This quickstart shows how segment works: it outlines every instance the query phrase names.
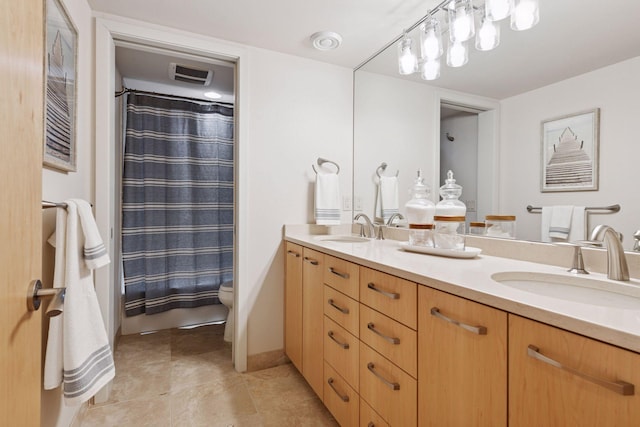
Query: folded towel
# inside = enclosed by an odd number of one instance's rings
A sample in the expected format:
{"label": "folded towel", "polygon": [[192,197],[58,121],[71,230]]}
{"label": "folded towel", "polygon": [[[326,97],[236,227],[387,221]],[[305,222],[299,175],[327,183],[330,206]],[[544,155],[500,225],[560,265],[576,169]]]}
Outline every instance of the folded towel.
{"label": "folded towel", "polygon": [[576,241],[585,239],[586,212],[585,207],[575,206],[546,206],[542,208],[541,231],[541,240],[544,242],[550,242],[556,240],[563,240]]}
{"label": "folded towel", "polygon": [[551,215],[549,226],[549,236],[556,239],[567,240],[571,229],[571,222],[573,214],[573,206],[554,206]]}
{"label": "folded towel", "polygon": [[317,224],[328,225],[340,225],[340,202],[339,179],[338,175],[333,173],[316,173],[315,198],[315,204],[314,213]]}
{"label": "folded towel", "polygon": [[393,214],[399,212],[398,191],[398,181],[396,176],[381,176],[378,186],[378,190],[376,200],[376,207],[375,216],[377,221],[386,223]]}
{"label": "folded towel", "polygon": [[572,213],[571,226],[568,241],[578,241],[587,239],[586,232],[586,208],[583,206],[574,206]]}
{"label": "folded towel", "polygon": [[[65,254],[65,278],[66,288],[64,312],[58,318],[63,318],[62,367],[47,366],[47,369],[56,369],[63,372],[63,383],[65,402],[70,405],[76,405],[88,400],[114,377],[115,371],[111,350],[94,287],[91,266],[102,265],[109,261],[98,248],[103,244],[98,233],[92,215],[80,214],[79,210],[87,203],[81,200],[67,200],[67,212]],[[83,231],[90,230],[93,226],[97,235],[85,236]],[[48,346],[47,351],[57,351],[57,342]],[[89,248],[87,260],[83,258],[83,248]],[[51,373],[48,378],[55,378]]]}

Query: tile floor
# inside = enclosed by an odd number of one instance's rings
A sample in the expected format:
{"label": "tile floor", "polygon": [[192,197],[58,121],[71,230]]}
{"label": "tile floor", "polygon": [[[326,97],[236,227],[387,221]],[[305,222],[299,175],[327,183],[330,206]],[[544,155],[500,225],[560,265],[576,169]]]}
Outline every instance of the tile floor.
{"label": "tile floor", "polygon": [[223,341],[224,325],[211,325],[188,330],[173,329],[145,335],[121,336],[115,353],[116,375],[110,400],[106,403],[90,407],[82,422],[81,427],[141,426],[166,427],[188,426],[227,427],[260,427],[339,426],[295,368],[290,364],[250,373],[240,374],[233,369],[231,361],[231,346]]}

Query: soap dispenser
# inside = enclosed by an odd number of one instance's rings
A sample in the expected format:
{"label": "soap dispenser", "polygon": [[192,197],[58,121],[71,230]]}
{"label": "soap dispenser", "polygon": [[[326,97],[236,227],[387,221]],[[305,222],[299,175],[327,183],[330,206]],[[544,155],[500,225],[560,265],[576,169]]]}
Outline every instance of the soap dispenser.
{"label": "soap dispenser", "polygon": [[435,214],[439,216],[466,216],[466,205],[458,199],[462,193],[462,187],[456,183],[456,181],[453,177],[453,173],[450,169],[447,173],[447,178],[444,185],[440,187],[439,193],[442,198],[442,200],[435,205]]}
{"label": "soap dispenser", "polygon": [[433,246],[432,233],[433,223],[433,219],[435,212],[435,204],[429,199],[430,191],[429,186],[425,184],[422,175],[421,170],[418,170],[416,178],[409,191],[412,198],[405,204],[405,212],[409,227],[409,244],[421,246]]}

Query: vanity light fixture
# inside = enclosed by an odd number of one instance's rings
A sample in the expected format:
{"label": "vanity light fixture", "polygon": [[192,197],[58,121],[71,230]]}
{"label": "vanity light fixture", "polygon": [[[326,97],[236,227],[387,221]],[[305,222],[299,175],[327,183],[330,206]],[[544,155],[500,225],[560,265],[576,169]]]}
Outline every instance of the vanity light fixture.
{"label": "vanity light fixture", "polygon": [[309,37],[314,48],[318,50],[324,51],[333,50],[339,47],[342,41],[342,37],[337,33],[330,31],[321,31],[313,34]]}
{"label": "vanity light fixture", "polygon": [[[448,31],[450,40],[446,57],[447,66],[458,67],[465,65],[468,61],[469,40],[475,36],[475,48],[480,51],[487,51],[496,48],[500,42],[500,21],[510,16],[511,22],[510,26],[513,30],[520,31],[532,28],[539,22],[539,0],[484,0],[484,4],[478,5],[481,1],[465,0],[444,0],[396,39],[398,43],[398,62],[400,75],[408,75],[420,71],[422,79],[433,80],[440,76],[440,58],[443,53],[442,35]],[[420,54],[414,51],[412,38],[408,34],[419,26]],[[435,15],[442,10],[448,17],[447,26],[443,31],[441,28],[441,22]],[[480,15],[476,26],[476,15]]]}

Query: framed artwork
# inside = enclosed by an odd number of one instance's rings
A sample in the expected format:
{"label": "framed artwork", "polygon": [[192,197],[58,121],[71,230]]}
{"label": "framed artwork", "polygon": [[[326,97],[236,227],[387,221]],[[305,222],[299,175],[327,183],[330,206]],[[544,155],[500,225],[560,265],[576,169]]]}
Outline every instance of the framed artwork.
{"label": "framed artwork", "polygon": [[541,192],[578,191],[585,191],[598,190],[599,133],[599,121],[600,109],[595,109],[564,116],[543,121],[541,125]]}
{"label": "framed artwork", "polygon": [[45,0],[45,31],[46,35],[45,58],[46,91],[45,100],[45,130],[43,164],[47,166],[66,171],[76,171],[76,98],[77,54],[77,31],[68,14],[59,0]]}

